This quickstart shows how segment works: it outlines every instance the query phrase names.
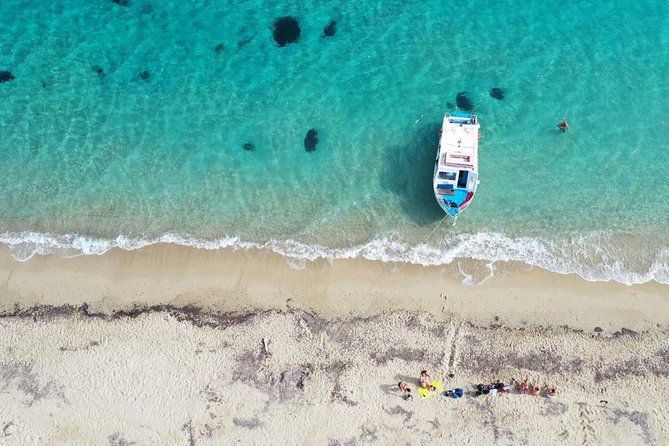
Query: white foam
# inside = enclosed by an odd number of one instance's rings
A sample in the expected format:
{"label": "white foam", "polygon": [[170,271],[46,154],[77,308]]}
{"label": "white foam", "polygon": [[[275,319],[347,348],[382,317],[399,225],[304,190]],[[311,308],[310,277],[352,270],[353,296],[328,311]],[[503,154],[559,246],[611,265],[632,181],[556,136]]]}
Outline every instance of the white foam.
{"label": "white foam", "polygon": [[644,253],[644,259],[640,260],[617,245],[611,235],[598,233],[574,236],[560,241],[552,241],[528,237],[512,237],[499,233],[459,234],[443,240],[435,245],[421,244],[411,245],[391,237],[379,237],[365,244],[344,248],[329,248],[319,245],[309,245],[292,240],[281,241],[273,240],[263,244],[246,242],[233,235],[210,241],[169,233],[150,239],[133,238],[122,235],[110,240],[92,238],[74,234],[59,235],[29,232],[0,234],[0,243],[7,245],[15,260],[25,261],[36,255],[54,254],[69,257],[84,255],[101,255],[113,248],[133,250],[159,243],[168,243],[210,250],[227,248],[235,250],[260,249],[273,251],[286,257],[292,268],[304,268],[305,261],[362,258],[376,261],[391,262],[404,262],[428,266],[447,265],[458,259],[472,259],[489,262],[490,276],[494,273],[494,261],[516,261],[564,274],[575,273],[590,281],[604,281],[613,280],[630,285],[654,280],[663,283],[669,283],[669,248],[660,249],[653,253]]}

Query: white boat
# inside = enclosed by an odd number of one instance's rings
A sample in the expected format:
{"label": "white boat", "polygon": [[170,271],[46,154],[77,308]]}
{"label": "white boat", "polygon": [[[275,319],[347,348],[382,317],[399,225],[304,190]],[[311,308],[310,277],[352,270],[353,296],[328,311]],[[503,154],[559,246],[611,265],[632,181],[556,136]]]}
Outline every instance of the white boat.
{"label": "white boat", "polygon": [[480,126],[476,115],[468,113],[446,113],[443,120],[433,178],[433,189],[438,203],[445,212],[452,217],[457,217],[462,211],[468,207],[475,194],[479,182],[478,173],[478,145],[480,137]]}

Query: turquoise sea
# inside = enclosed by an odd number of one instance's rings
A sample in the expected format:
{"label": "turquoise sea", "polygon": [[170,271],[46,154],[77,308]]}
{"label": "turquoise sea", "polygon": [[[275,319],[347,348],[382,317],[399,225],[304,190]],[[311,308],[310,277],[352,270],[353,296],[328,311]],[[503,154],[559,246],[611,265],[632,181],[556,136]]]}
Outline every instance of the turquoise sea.
{"label": "turquoise sea", "polygon": [[[669,3],[663,0],[578,1],[448,0],[413,2],[390,0],[348,2],[304,0],[294,2],[187,0],[58,0],[10,0],[0,3],[0,71],[10,71],[14,79],[0,83],[0,239],[19,261],[51,251],[62,255],[99,254],[117,245],[128,250],[161,241],[209,248],[262,246],[296,259],[355,257],[426,264],[446,264],[462,259],[515,260],[565,273],[573,271],[588,279],[635,283],[655,280],[669,284]],[[472,205],[452,224],[436,204],[431,185],[438,130],[444,112],[453,110],[457,93],[466,91],[481,121],[480,186]],[[299,41],[279,48],[272,35],[275,19],[293,15],[301,28]],[[304,137],[311,127],[319,132],[316,151],[305,152]],[[554,126],[567,118],[572,128],[563,135]],[[494,99],[489,92],[492,87],[505,89],[504,100]],[[337,33],[324,37],[322,31],[334,19]]]}

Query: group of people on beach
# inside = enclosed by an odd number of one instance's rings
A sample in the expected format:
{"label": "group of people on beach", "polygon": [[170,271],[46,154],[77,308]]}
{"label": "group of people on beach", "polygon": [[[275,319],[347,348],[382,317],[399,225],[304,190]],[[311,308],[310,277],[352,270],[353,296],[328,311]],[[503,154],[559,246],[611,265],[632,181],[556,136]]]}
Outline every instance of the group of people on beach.
{"label": "group of people on beach", "polygon": [[[549,399],[551,399],[557,396],[557,390],[555,386],[549,386],[546,384],[541,388],[537,385],[528,382],[528,377],[523,380],[519,381],[513,378],[509,386],[497,380],[489,384],[479,384],[475,386],[476,390],[474,396],[489,395],[495,395],[514,392],[536,396],[541,394]],[[421,395],[425,396],[425,392],[434,392],[438,390],[437,386],[441,386],[441,382],[433,381],[426,369],[420,372],[419,381],[419,391],[421,391]],[[411,389],[408,383],[404,382],[399,382],[398,387],[404,399],[408,401],[412,399]],[[453,388],[455,389],[443,391],[444,396],[455,398],[461,398],[464,394],[463,388]]]}
{"label": "group of people on beach", "polygon": [[477,384],[475,394],[476,396],[485,395],[496,395],[502,393],[509,393],[513,391],[522,394],[528,394],[535,396],[541,394],[550,399],[557,396],[557,391],[555,386],[549,386],[545,383],[542,389],[537,384],[528,383],[528,378],[526,378],[522,381],[512,379],[511,384],[508,386],[498,380],[489,384]]}

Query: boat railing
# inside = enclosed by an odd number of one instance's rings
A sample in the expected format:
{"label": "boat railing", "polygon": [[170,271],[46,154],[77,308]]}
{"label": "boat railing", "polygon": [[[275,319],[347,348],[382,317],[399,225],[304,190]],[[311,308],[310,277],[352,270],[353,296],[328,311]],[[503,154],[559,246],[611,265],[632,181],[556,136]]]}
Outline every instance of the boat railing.
{"label": "boat railing", "polygon": [[459,112],[455,112],[451,113],[446,113],[445,116],[450,123],[461,124],[476,124],[477,120],[477,115],[469,113]]}

